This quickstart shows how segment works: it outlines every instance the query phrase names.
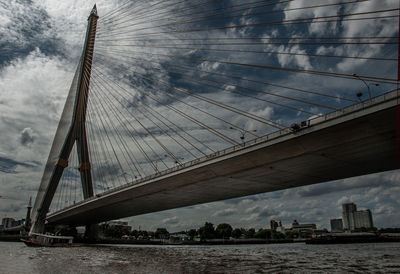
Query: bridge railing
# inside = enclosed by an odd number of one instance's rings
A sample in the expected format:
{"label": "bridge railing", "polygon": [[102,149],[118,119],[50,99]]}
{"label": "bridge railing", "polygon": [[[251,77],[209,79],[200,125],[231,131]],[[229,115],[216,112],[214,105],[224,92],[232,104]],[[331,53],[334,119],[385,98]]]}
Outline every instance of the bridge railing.
{"label": "bridge railing", "polygon": [[[124,185],[122,185],[98,194],[95,196],[76,203],[62,209],[58,212],[64,211],[83,203],[115,192],[128,187],[141,184],[166,175],[200,164],[206,163],[206,162],[250,147],[256,145],[276,139],[286,135],[292,134],[296,132],[293,128],[289,127],[260,137],[225,149],[191,161],[179,165],[136,180]],[[396,89],[362,102],[344,108],[340,110],[317,116],[305,121],[301,122],[299,129],[312,126],[350,114],[359,110],[367,108],[388,101],[398,98],[398,90]]]}
{"label": "bridge railing", "polygon": [[[250,140],[238,145],[233,146],[196,159],[176,166],[143,178],[129,184],[135,183],[135,184],[168,174],[172,172],[193,166],[197,164],[206,162],[206,161],[238,151],[251,146],[275,139],[281,137],[281,136],[290,134],[294,132],[292,128],[289,127],[260,137],[255,139]],[[359,110],[387,101],[392,99],[397,98],[397,89],[389,92],[362,102],[344,108],[340,110],[331,112],[323,115],[318,116],[302,122],[307,127],[311,126],[346,115]],[[123,189],[126,186],[122,186]]]}

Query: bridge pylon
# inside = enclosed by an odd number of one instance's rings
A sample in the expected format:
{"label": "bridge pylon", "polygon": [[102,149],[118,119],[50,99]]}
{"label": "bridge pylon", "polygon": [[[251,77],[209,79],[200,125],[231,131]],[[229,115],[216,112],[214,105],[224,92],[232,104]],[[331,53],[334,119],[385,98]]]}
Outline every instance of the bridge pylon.
{"label": "bridge pylon", "polygon": [[50,207],[53,198],[64,170],[68,165],[68,160],[75,143],[77,147],[80,174],[84,199],[94,196],[88,144],[86,129],[86,116],[88,99],[92,65],[95,40],[98,16],[95,4],[88,18],[87,32],[82,55],[69,92],[62,116],[60,120],[49,156],[43,175],[40,187],[36,198],[32,214],[32,226],[30,232],[43,233],[45,229],[45,219]]}

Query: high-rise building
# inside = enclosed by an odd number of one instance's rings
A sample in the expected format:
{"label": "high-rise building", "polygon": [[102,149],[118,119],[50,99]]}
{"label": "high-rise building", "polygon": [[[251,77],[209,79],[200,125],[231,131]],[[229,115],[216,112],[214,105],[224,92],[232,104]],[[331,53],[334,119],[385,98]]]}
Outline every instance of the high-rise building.
{"label": "high-rise building", "polygon": [[353,203],[347,203],[342,205],[342,212],[343,226],[345,230],[351,230],[349,231],[359,228],[372,228],[373,226],[372,215],[370,210],[365,210],[357,211],[357,206]]}
{"label": "high-rise building", "polygon": [[354,230],[355,228],[354,216],[354,212],[357,211],[357,208],[355,204],[353,203],[345,203],[347,204],[342,204],[342,213],[343,225],[345,230]]}
{"label": "high-rise building", "polygon": [[278,226],[278,222],[277,222],[274,220],[270,220],[270,229],[274,231],[276,230]]}
{"label": "high-rise building", "polygon": [[132,228],[132,227],[128,225],[128,222],[122,221],[112,221],[108,223],[108,226],[111,227],[116,228],[122,231],[126,234],[129,234],[131,232]]}
{"label": "high-rise building", "polygon": [[330,222],[331,228],[331,232],[343,232],[343,223],[342,219],[331,219]]}
{"label": "high-rise building", "polygon": [[367,210],[363,210],[354,212],[355,226],[357,228],[371,228],[373,227],[373,223],[371,211],[368,208]]}

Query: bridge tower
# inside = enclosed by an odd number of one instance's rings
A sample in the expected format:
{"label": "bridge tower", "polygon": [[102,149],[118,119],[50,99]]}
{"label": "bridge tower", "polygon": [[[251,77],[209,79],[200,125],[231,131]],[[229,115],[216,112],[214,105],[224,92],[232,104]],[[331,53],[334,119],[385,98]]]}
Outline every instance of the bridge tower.
{"label": "bridge tower", "polygon": [[43,233],[45,229],[45,218],[64,170],[68,165],[68,160],[75,143],[77,148],[79,163],[79,168],[84,200],[94,195],[93,188],[87,136],[86,131],[86,114],[90,82],[92,63],[98,17],[96,5],[95,4],[89,16],[85,41],[82,55],[70,90],[67,99],[64,109],[53,143],[32,212],[32,226],[30,232]]}

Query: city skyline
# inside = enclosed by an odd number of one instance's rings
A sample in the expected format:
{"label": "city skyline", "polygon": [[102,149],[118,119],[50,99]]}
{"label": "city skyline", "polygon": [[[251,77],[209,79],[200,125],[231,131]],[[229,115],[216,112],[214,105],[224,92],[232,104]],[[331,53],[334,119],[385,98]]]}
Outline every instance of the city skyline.
{"label": "city skyline", "polygon": [[[357,205],[351,202],[347,202],[342,205],[342,218],[330,219],[330,229],[318,227],[313,223],[299,223],[295,218],[291,224],[285,224],[280,220],[275,220],[271,219],[269,222],[271,231],[273,230],[285,233],[285,230],[289,230],[303,228],[322,231],[325,230],[332,232],[350,232],[359,229],[379,229],[373,225],[373,218],[370,209],[361,210],[357,210]],[[31,198],[30,200],[27,209],[26,219],[17,219],[10,217],[6,217],[2,219],[1,229],[10,228],[21,225],[22,223],[29,228],[30,224]],[[104,223],[111,224],[122,224],[131,227],[128,221],[113,220]],[[245,227],[241,226],[240,228],[250,229],[255,227]],[[257,229],[269,229],[264,226]],[[188,231],[194,228],[183,229]],[[140,224],[137,230],[141,230]],[[390,227],[381,227],[385,229]],[[172,231],[177,232],[184,230]],[[27,219],[29,223],[26,223]]]}
{"label": "city skyline", "polygon": [[[193,227],[187,226],[178,227],[173,225],[178,218],[163,219],[158,224],[154,217],[155,214],[163,214],[180,210],[184,211],[193,210],[197,211],[216,203],[225,203],[225,201],[218,202],[189,207],[142,215],[143,216],[132,217],[121,219],[128,222],[132,227],[139,230],[154,230],[160,227],[165,227],[169,229],[177,228],[174,231],[188,230],[194,227],[199,227],[206,222],[210,222],[216,225],[223,223],[230,223],[235,227],[263,229],[270,227],[270,223],[272,219],[265,220],[265,224],[259,223],[259,226],[255,225],[246,226],[244,222],[238,222],[234,220],[235,216],[230,210],[222,210],[214,212],[209,218],[198,222]],[[367,207],[363,206],[359,207],[349,199],[345,198],[337,201],[336,206],[337,211],[336,215],[328,216],[326,220],[320,217],[317,211],[315,216],[311,214],[305,216],[305,212],[298,211],[298,215],[292,214],[274,215],[269,215],[274,217],[279,216],[286,216],[281,219],[275,219],[274,221],[280,222],[283,228],[290,228],[294,220],[295,220],[302,224],[305,223],[314,223],[317,225],[317,229],[326,229],[330,231],[332,225],[331,223],[332,219],[338,220],[343,220],[342,226],[344,230],[344,205],[354,205],[354,211],[361,212],[370,211],[374,220],[374,214]],[[256,201],[251,199],[256,197],[262,200],[262,198],[257,196],[272,194],[277,194],[273,192],[257,195],[253,195],[243,198],[234,198],[227,201],[242,200],[239,204],[246,203],[250,201]],[[145,218],[147,217],[153,219],[150,226],[146,227],[146,223],[135,222],[135,219]],[[249,218],[247,220],[251,219],[253,214],[261,209],[258,207],[245,209],[245,213],[250,214]],[[391,225],[388,221],[387,225],[373,226],[379,228],[400,227],[400,225]],[[24,220],[23,217],[9,216],[5,216],[1,218],[11,218],[17,221]],[[228,214],[229,218],[214,218],[226,214]],[[334,213],[335,211],[335,206],[329,210]],[[26,208],[31,204],[27,204],[24,210],[26,216]],[[353,223],[352,231],[355,228]],[[385,216],[380,216],[384,219]],[[325,183],[317,185],[324,185]],[[303,186],[298,189],[304,188]]]}

